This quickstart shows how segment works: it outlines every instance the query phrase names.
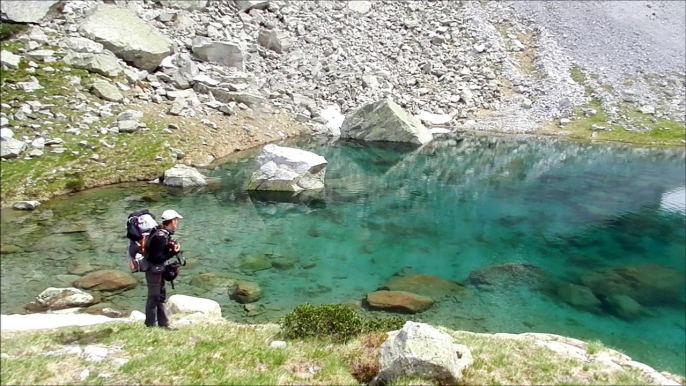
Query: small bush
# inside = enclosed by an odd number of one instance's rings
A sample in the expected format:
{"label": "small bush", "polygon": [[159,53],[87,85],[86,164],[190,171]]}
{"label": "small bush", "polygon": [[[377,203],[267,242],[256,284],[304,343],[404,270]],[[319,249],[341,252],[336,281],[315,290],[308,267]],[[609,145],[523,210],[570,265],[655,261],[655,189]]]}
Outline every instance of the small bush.
{"label": "small bush", "polygon": [[379,373],[379,364],[378,355],[373,355],[367,354],[353,360],[350,364],[350,373],[355,379],[361,383],[366,384],[370,383]]}
{"label": "small bush", "polygon": [[28,30],[28,26],[23,24],[16,24],[4,22],[0,24],[0,40],[6,40],[11,38],[17,35],[25,32]]}
{"label": "small bush", "polygon": [[400,329],[405,321],[398,317],[394,317],[379,319],[369,319],[359,314],[351,307],[339,304],[324,304],[317,306],[306,303],[297,307],[279,321],[283,335],[287,339],[318,338],[328,338],[336,342],[344,342],[363,333],[375,331],[386,331]]}
{"label": "small bush", "polygon": [[79,191],[83,189],[85,185],[85,182],[82,175],[81,174],[77,174],[76,176],[68,180],[65,184],[65,188],[72,191]]}

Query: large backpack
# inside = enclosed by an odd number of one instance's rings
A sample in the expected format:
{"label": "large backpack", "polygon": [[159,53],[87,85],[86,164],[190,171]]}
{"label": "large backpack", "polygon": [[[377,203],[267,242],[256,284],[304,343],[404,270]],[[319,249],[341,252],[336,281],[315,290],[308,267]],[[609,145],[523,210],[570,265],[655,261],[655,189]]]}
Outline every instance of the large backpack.
{"label": "large backpack", "polygon": [[157,226],[154,216],[150,213],[148,209],[144,209],[130,214],[127,219],[126,227],[129,244],[127,250],[127,262],[132,273],[140,272],[144,272],[149,268],[149,264],[145,258],[145,248],[148,244],[149,236],[150,232],[155,230]]}

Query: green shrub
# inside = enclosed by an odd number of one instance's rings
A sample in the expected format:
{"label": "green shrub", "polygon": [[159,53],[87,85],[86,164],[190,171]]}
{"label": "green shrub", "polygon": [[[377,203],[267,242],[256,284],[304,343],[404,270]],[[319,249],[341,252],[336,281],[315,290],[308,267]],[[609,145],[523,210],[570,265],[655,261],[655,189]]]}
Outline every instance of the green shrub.
{"label": "green shrub", "polygon": [[366,332],[396,330],[403,326],[404,320],[398,316],[378,319],[372,319],[362,316],[351,307],[340,304],[324,304],[317,306],[306,303],[296,307],[288,314],[279,321],[282,333],[286,339],[319,338],[328,338],[337,342],[344,342]]}
{"label": "green shrub", "polygon": [[28,26],[23,24],[16,24],[4,22],[0,24],[0,40],[6,40],[11,38],[28,30]]}
{"label": "green shrub", "polygon": [[65,188],[71,191],[79,191],[84,189],[85,183],[85,182],[81,173],[77,174],[72,178],[66,181],[65,186]]}

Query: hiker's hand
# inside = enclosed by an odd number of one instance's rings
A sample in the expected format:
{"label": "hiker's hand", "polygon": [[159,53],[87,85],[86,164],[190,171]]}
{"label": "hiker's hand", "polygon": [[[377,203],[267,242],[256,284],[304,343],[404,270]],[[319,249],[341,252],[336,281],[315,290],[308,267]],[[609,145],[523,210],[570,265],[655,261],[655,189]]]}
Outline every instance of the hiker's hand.
{"label": "hiker's hand", "polygon": [[179,253],[179,252],[181,248],[179,243],[178,242],[174,242],[172,249],[172,250],[174,253],[175,254]]}

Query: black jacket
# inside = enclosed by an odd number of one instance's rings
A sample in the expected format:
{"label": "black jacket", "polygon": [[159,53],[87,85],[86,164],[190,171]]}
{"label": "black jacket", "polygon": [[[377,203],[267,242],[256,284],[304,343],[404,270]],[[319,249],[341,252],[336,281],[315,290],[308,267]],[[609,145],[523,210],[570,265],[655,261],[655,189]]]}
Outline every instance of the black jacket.
{"label": "black jacket", "polygon": [[167,228],[162,228],[167,232],[160,232],[160,229],[150,234],[152,235],[150,240],[147,244],[147,257],[148,262],[155,265],[162,264],[174,256],[169,247],[169,241],[174,232],[174,231]]}

